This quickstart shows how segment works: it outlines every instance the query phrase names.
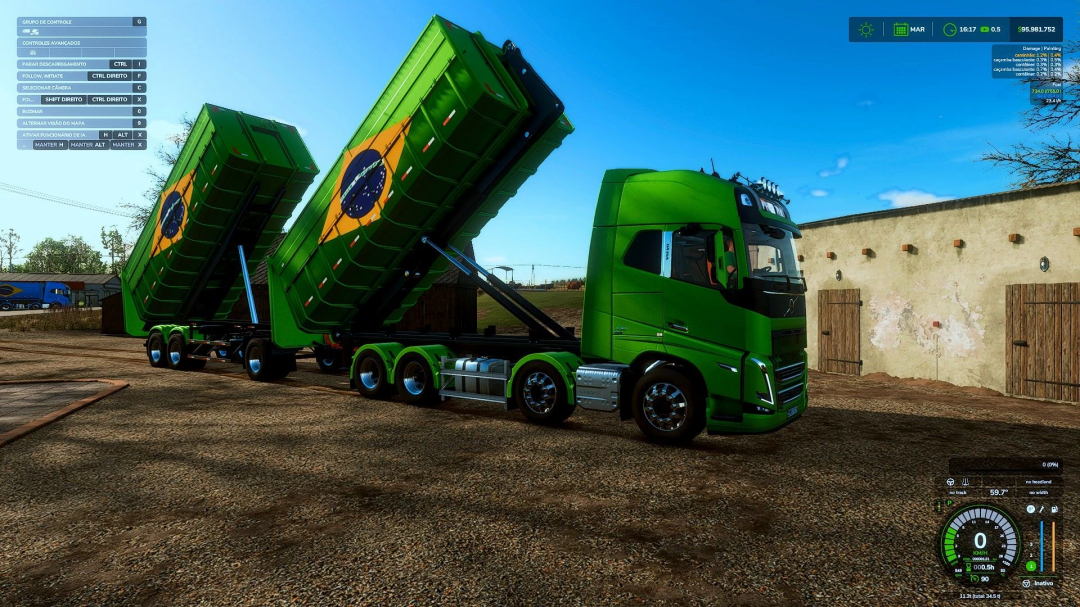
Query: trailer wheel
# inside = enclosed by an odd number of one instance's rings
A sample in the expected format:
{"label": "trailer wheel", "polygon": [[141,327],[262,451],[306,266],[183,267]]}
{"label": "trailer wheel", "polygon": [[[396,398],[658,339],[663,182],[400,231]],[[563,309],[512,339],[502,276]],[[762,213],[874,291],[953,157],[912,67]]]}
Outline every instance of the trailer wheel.
{"label": "trailer wheel", "polygon": [[399,395],[409,404],[424,406],[434,405],[438,400],[438,388],[435,384],[433,373],[427,361],[422,355],[415,353],[410,353],[401,357],[395,368],[395,382]]}
{"label": "trailer wheel", "polygon": [[340,350],[333,348],[315,348],[314,353],[319,369],[322,373],[336,373],[342,368],[342,354]]}
{"label": "trailer wheel", "polygon": [[205,360],[193,359],[188,355],[185,341],[183,335],[179,333],[175,333],[170,336],[168,343],[166,363],[169,368],[176,370],[194,370],[203,368],[205,365]]}
{"label": "trailer wheel", "polygon": [[268,381],[284,377],[289,372],[281,373],[281,364],[272,353],[272,346],[270,340],[262,338],[257,338],[249,341],[245,354],[245,368],[250,379],[257,381]]}
{"label": "trailer wheel", "polygon": [[569,401],[565,386],[555,368],[547,362],[537,360],[526,363],[515,374],[512,394],[518,408],[526,419],[535,423],[548,424],[558,424],[570,417],[575,409],[575,404]]}
{"label": "trailer wheel", "polygon": [[3,302],[1,303],[0,304],[0,311],[10,311],[13,307],[11,303],[7,302]]}
{"label": "trailer wheel", "polygon": [[42,307],[40,303],[36,302],[33,302],[28,305],[29,310],[38,310]]}
{"label": "trailer wheel", "polygon": [[705,405],[689,379],[677,371],[667,368],[659,368],[646,374],[637,382],[632,401],[632,409],[636,423],[649,440],[660,443],[677,444],[690,442],[706,427]]}
{"label": "trailer wheel", "polygon": [[353,362],[353,377],[357,391],[364,397],[372,399],[384,399],[388,396],[390,386],[385,364],[380,356],[372,350],[365,350],[358,353]]}
{"label": "trailer wheel", "polygon": [[149,334],[146,344],[146,348],[148,359],[152,367],[163,368],[167,366],[167,360],[165,343],[162,335],[159,331],[155,331]]}

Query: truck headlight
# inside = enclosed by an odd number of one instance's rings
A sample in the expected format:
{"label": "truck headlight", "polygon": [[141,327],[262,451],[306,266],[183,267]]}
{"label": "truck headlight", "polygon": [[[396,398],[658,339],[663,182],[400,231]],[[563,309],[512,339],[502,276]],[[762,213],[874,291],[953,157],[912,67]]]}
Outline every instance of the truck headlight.
{"label": "truck headlight", "polygon": [[768,405],[775,406],[775,398],[767,366],[762,362],[755,358],[751,358],[750,361],[756,364],[759,368],[763,376],[767,392],[765,393],[758,391],[756,393],[757,398]]}

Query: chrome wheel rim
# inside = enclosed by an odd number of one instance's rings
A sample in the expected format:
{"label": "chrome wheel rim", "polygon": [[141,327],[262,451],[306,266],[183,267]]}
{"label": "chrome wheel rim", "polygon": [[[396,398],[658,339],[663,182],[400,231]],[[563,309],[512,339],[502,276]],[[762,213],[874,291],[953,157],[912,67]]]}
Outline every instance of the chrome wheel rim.
{"label": "chrome wheel rim", "polygon": [[677,387],[667,382],[658,382],[651,385],[644,395],[642,405],[645,416],[649,424],[658,430],[665,432],[673,432],[682,427],[686,420],[688,405],[685,394]]}
{"label": "chrome wheel rim", "polygon": [[403,386],[408,393],[414,396],[418,396],[424,391],[426,384],[426,374],[422,364],[416,361],[411,361],[407,363],[403,373]]}
{"label": "chrome wheel rim", "polygon": [[329,357],[321,359],[322,365],[326,368],[332,368],[336,367],[334,358]]}
{"label": "chrome wheel rim", "polygon": [[533,372],[527,376],[522,387],[522,398],[527,407],[534,412],[541,415],[547,414],[554,408],[557,396],[557,388],[554,381],[548,374],[541,372]]}
{"label": "chrome wheel rim", "polygon": [[365,357],[360,365],[359,372],[359,380],[366,390],[373,390],[377,389],[380,383],[381,379],[377,362],[372,357]]}
{"label": "chrome wheel rim", "polygon": [[248,363],[249,367],[253,373],[258,374],[261,369],[261,360],[257,356],[253,358],[249,358]]}
{"label": "chrome wheel rim", "polygon": [[157,344],[154,344],[149,351],[150,356],[152,361],[155,363],[159,362],[161,359],[161,351],[159,347],[153,347]]}

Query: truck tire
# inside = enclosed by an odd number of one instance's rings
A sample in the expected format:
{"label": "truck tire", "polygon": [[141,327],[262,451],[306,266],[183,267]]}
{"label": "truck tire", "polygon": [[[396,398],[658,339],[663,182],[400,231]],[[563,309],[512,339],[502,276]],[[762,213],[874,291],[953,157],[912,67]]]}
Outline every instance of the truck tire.
{"label": "truck tire", "polygon": [[395,385],[399,394],[406,403],[421,406],[432,406],[438,402],[438,388],[435,383],[432,369],[425,358],[417,353],[410,353],[401,357],[395,368]]}
{"label": "truck tire", "polygon": [[40,303],[36,302],[33,302],[28,305],[29,310],[38,310],[42,307]]}
{"label": "truck tire", "polygon": [[10,311],[13,307],[11,303],[7,302],[0,302],[0,311]]}
{"label": "truck tire", "polygon": [[353,379],[357,390],[362,396],[372,399],[385,399],[390,393],[390,381],[383,358],[371,350],[362,350],[355,357],[353,363]]}
{"label": "truck tire", "polygon": [[285,377],[288,373],[281,361],[272,352],[272,345],[269,339],[257,338],[249,342],[246,349],[244,358],[246,371],[250,379],[257,381],[269,381]]}
{"label": "truck tire", "polygon": [[531,422],[550,425],[559,424],[571,416],[577,406],[569,400],[565,384],[556,369],[547,362],[537,360],[526,363],[516,373],[513,381],[512,396],[519,410],[525,418]]}
{"label": "truck tire", "polygon": [[670,444],[683,444],[692,441],[706,427],[705,404],[688,378],[678,371],[668,368],[659,368],[645,374],[636,384],[631,405],[636,423],[648,439],[654,442]]}
{"label": "truck tire", "polygon": [[167,354],[166,363],[168,367],[174,370],[194,370],[203,368],[205,365],[205,360],[195,359],[191,358],[188,354],[185,340],[182,334],[175,333],[170,336],[167,347]]}
{"label": "truck tire", "polygon": [[166,345],[162,333],[155,331],[149,334],[146,344],[146,348],[148,359],[152,367],[163,368],[167,366],[167,358]]}
{"label": "truck tire", "polygon": [[315,348],[314,353],[319,369],[323,373],[336,373],[342,368],[342,355],[341,350],[333,348]]}

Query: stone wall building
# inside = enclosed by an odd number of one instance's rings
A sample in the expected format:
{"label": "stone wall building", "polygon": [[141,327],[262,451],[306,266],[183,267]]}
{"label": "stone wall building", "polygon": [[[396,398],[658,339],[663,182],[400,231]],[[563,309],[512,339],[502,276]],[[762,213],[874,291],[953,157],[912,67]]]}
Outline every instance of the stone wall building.
{"label": "stone wall building", "polygon": [[998,391],[1039,398],[1078,401],[1080,382],[1080,183],[1068,183],[804,223],[798,247],[807,284],[808,350],[811,367],[826,371],[861,374],[882,372],[901,377],[938,379],[960,385],[988,387]]}

